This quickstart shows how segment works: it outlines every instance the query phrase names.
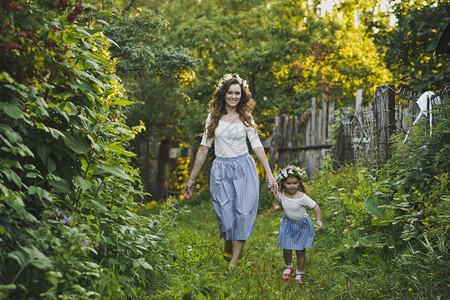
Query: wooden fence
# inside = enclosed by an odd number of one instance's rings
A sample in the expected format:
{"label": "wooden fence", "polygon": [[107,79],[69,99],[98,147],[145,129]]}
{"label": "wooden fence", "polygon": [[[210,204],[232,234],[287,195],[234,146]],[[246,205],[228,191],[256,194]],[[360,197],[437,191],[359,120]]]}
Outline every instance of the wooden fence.
{"label": "wooden fence", "polygon": [[[390,156],[390,136],[395,133],[407,133],[410,125],[418,120],[420,116],[431,110],[432,106],[438,104],[437,98],[430,94],[426,98],[425,105],[418,106],[419,99],[427,93],[420,95],[407,94],[403,91],[396,91],[392,86],[384,85],[377,88],[371,106],[362,107],[362,91],[358,89],[354,107],[335,109],[335,102],[323,95],[319,101],[313,97],[311,101],[311,108],[300,116],[282,114],[275,117],[272,137],[262,141],[269,155],[269,164],[273,170],[295,161],[302,167],[306,167],[310,179],[323,163],[326,156],[331,150],[337,162],[342,164],[351,163],[356,163],[362,159],[367,160],[373,157],[379,162],[386,161]],[[170,194],[178,195],[178,191],[170,191],[170,186],[177,181],[179,176],[173,172],[178,168],[176,159],[181,155],[194,157],[195,153],[190,149],[186,154],[180,154],[178,149],[170,149],[170,144],[163,142],[159,143],[145,141],[137,142],[136,147],[143,156],[144,164],[143,172],[146,190],[153,194],[155,199],[161,199]],[[450,83],[434,96],[449,98]],[[337,132],[333,132],[334,128],[339,128]],[[407,103],[402,105],[394,103]],[[154,152],[153,156],[147,155]]]}
{"label": "wooden fence", "polygon": [[321,108],[317,108],[317,102],[316,98],[312,98],[312,107],[299,117],[285,114],[277,115],[275,119],[273,134],[270,140],[270,146],[268,147],[269,155],[269,164],[273,170],[276,164],[279,167],[285,166],[288,162],[297,161],[301,167],[306,167],[308,175],[312,176],[315,169],[321,165],[331,146],[329,143],[331,136],[331,126],[334,122],[334,111],[335,101],[323,102]]}
{"label": "wooden fence", "polygon": [[[334,137],[334,156],[338,163],[355,163],[362,159],[368,160],[372,156],[376,161],[384,162],[390,158],[390,136],[395,133],[407,133],[410,125],[431,110],[432,106],[440,104],[441,98],[449,95],[450,88],[447,84],[439,93],[427,92],[419,96],[396,91],[393,86],[383,85],[376,89],[372,105],[368,107],[361,107],[362,90],[357,90],[355,108],[343,108],[338,115],[340,124],[337,124],[338,131]],[[273,134],[269,140],[267,148],[270,154],[269,163],[272,168],[284,167],[288,163],[295,161],[302,167],[306,167],[310,178],[322,164],[325,157],[331,149],[332,127],[335,121],[335,101],[327,101],[323,95],[320,108],[318,108],[316,98],[312,99],[311,108],[301,116],[276,115]],[[398,102],[406,103],[398,99],[407,100],[408,105],[396,105],[396,97]]]}

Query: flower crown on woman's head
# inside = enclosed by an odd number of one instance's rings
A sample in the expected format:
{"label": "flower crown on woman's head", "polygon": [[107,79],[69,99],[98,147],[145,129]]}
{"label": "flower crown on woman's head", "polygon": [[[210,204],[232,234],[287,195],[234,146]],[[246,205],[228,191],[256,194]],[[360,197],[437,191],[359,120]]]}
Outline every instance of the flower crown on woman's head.
{"label": "flower crown on woman's head", "polygon": [[302,180],[307,179],[307,175],[305,169],[306,168],[300,168],[296,166],[291,165],[277,171],[274,175],[276,181],[278,182],[291,176],[295,176],[301,179]]}
{"label": "flower crown on woman's head", "polygon": [[233,78],[237,79],[242,86],[246,89],[249,90],[249,86],[246,80],[242,79],[239,75],[238,73],[230,73],[223,75],[223,77],[218,81],[217,85],[217,89],[219,89],[226,81],[231,79]]}

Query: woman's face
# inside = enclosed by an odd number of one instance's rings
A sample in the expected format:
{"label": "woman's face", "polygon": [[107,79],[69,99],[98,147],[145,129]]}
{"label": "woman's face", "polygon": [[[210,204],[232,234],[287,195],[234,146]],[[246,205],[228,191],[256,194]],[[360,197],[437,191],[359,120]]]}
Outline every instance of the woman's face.
{"label": "woman's face", "polygon": [[283,185],[286,191],[288,191],[289,194],[294,194],[298,189],[299,191],[300,184],[300,180],[296,177],[288,177],[285,181],[284,179]]}
{"label": "woman's face", "polygon": [[225,95],[225,101],[227,106],[231,108],[233,108],[237,107],[237,106],[241,100],[241,88],[239,84],[231,84],[226,94]]}

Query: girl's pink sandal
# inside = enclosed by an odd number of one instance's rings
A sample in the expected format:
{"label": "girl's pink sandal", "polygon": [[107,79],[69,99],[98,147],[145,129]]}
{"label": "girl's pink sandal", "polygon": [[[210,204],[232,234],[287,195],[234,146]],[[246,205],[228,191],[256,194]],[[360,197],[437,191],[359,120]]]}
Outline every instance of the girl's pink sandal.
{"label": "girl's pink sandal", "polygon": [[294,279],[298,284],[302,284],[303,283],[302,278],[304,275],[304,273],[302,272],[296,272],[295,277],[295,279]]}
{"label": "girl's pink sandal", "polygon": [[287,266],[286,265],[285,270],[282,275],[282,279],[285,280],[289,279],[289,278],[293,272],[294,270],[294,268],[289,266]]}

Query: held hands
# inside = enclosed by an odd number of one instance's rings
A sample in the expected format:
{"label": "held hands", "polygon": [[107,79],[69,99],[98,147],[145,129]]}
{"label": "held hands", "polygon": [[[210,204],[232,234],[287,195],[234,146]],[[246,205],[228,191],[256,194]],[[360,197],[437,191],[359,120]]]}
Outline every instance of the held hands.
{"label": "held hands", "polygon": [[183,195],[187,198],[189,199],[191,197],[193,189],[195,182],[194,180],[189,179],[185,186],[183,190]]}
{"label": "held hands", "polygon": [[276,181],[271,173],[267,173],[265,179],[267,187],[271,190],[272,193],[277,193],[278,191],[278,185]]}

